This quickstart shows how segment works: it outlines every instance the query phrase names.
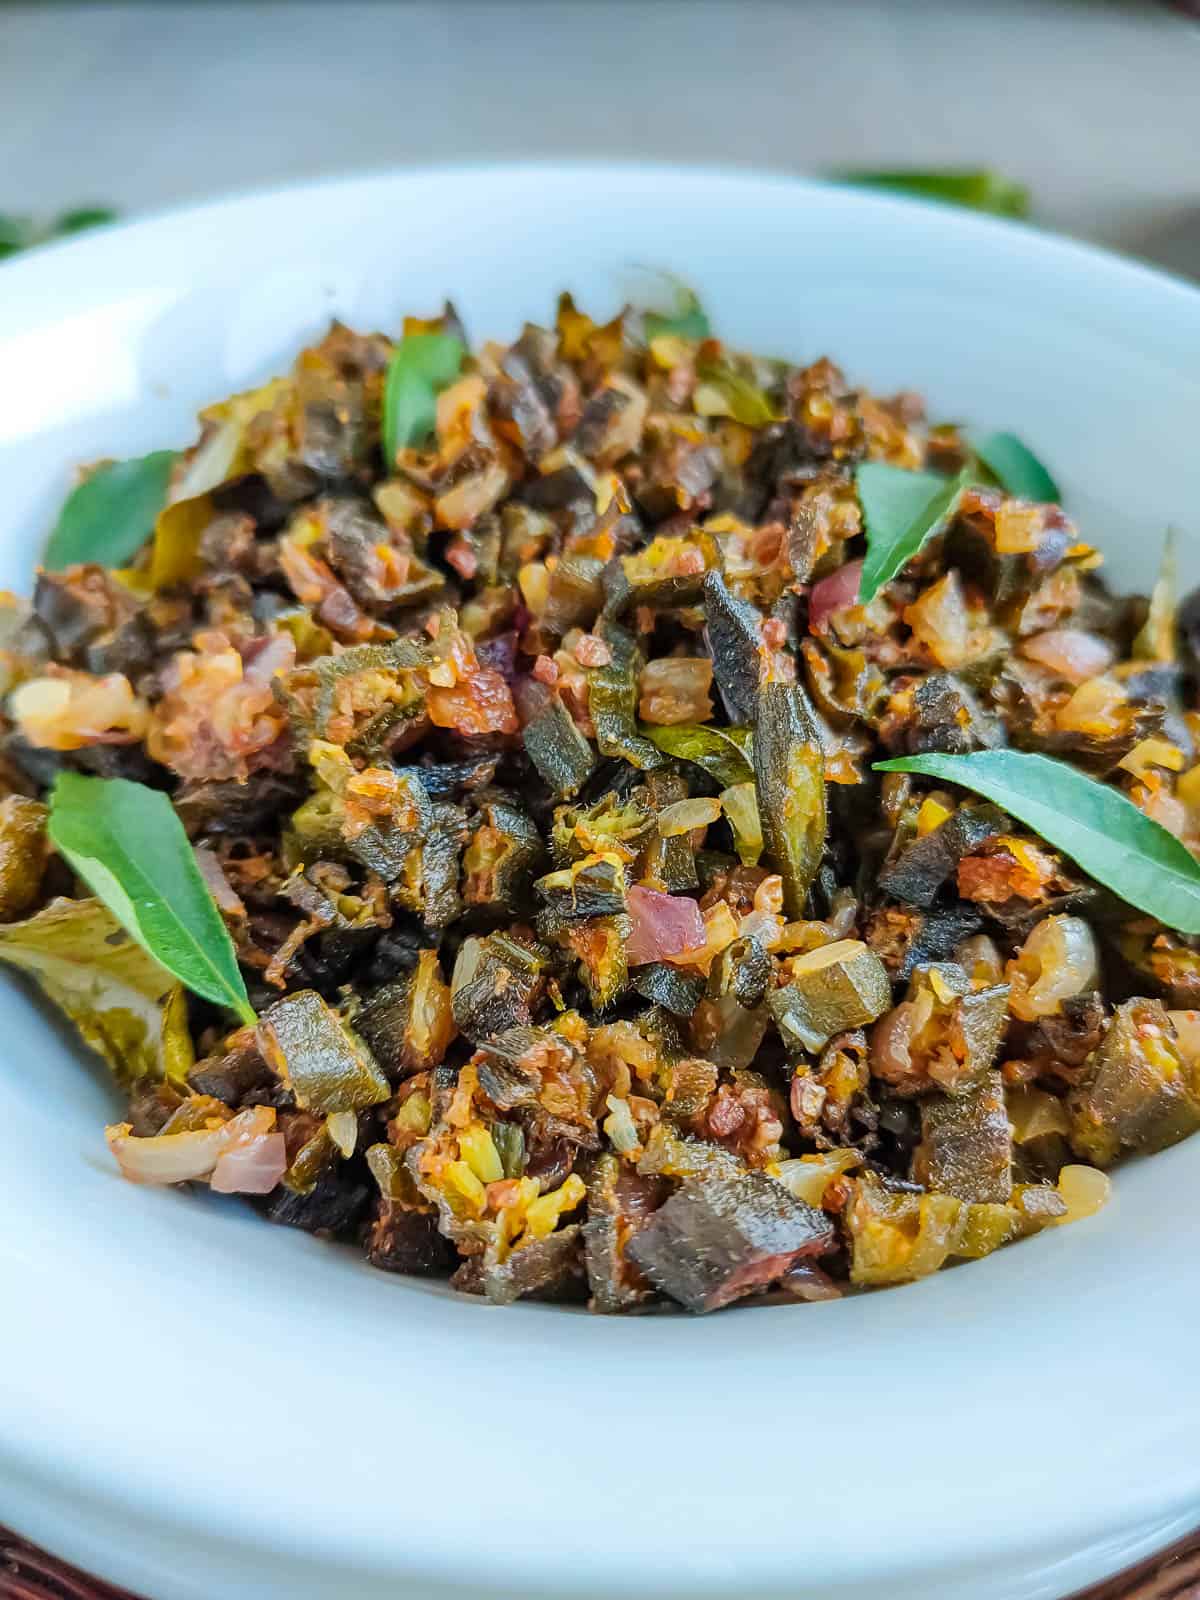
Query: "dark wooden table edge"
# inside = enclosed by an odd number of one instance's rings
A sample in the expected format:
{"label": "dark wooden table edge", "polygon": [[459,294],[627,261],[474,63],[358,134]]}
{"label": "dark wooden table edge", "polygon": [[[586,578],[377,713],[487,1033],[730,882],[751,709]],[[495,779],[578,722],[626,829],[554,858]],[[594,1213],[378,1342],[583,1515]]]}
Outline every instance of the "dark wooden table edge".
{"label": "dark wooden table edge", "polygon": [[[82,1573],[6,1529],[0,1528],[0,1600],[139,1600],[136,1596]],[[1121,1575],[1072,1596],[1067,1600],[1200,1600],[1200,1529]]]}

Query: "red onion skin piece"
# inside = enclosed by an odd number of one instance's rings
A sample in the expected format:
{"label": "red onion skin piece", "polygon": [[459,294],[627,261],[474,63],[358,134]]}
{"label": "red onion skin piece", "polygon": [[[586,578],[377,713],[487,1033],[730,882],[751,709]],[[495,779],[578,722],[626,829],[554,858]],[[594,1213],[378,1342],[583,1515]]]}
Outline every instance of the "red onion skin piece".
{"label": "red onion skin piece", "polygon": [[262,1135],[221,1155],[217,1161],[210,1180],[210,1188],[220,1193],[265,1194],[273,1190],[283,1176],[288,1164],[285,1139],[281,1131]]}
{"label": "red onion skin piece", "polygon": [[858,595],[863,564],[860,560],[847,563],[814,585],[809,595],[809,620],[810,632],[822,631],[827,620],[833,613],[856,603]]}
{"label": "red onion skin piece", "polygon": [[686,896],[674,896],[636,885],[627,894],[627,908],[633,925],[626,947],[626,957],[630,966],[645,964],[702,947],[705,941],[705,927],[696,901]]}
{"label": "red onion skin piece", "polygon": [[1024,640],[1019,648],[1022,655],[1058,674],[1073,684],[1080,684],[1106,671],[1115,658],[1116,651],[1109,642],[1093,634],[1070,628],[1052,629]]}

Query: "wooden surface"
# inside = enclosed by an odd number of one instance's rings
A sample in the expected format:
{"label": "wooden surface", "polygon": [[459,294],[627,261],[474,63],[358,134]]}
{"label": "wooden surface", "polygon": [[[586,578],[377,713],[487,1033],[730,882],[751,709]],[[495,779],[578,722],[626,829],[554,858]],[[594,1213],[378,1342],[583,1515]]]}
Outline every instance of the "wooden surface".
{"label": "wooden surface", "polygon": [[[138,1600],[134,1596],[88,1577],[0,1528],[0,1600]],[[1070,1600],[1200,1600],[1200,1530],[1195,1535],[1130,1572],[1079,1595]],[[354,1600],[349,1591],[344,1600]]]}

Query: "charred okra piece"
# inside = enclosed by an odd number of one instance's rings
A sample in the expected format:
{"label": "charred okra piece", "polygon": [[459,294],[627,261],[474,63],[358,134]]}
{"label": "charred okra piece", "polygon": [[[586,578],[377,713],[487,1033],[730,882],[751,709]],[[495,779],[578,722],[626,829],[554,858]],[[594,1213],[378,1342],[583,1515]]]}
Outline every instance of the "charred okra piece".
{"label": "charred okra piece", "polygon": [[754,762],[758,807],[764,842],[783,879],[785,902],[790,917],[803,918],[806,898],[824,851],[827,821],[823,754],[815,721],[803,690],[796,686],[769,684],[761,691],[754,740]]}
{"label": "charred okra piece", "polygon": [[570,713],[557,694],[552,694],[545,707],[525,728],[523,737],[526,751],[542,779],[558,799],[569,799],[583,786],[595,767],[595,755],[589,742],[580,731]]}
{"label": "charred okra piece", "polygon": [[834,1243],[833,1225],[822,1212],[793,1197],[783,1185],[756,1171],[727,1178],[717,1177],[687,1182],[654,1214],[647,1226],[629,1241],[626,1254],[656,1287],[696,1313],[713,1311],[775,1281],[800,1260],[825,1253]]}
{"label": "charred okra piece", "polygon": [[1200,1127],[1200,1095],[1179,1049],[1174,1027],[1160,1002],[1135,998],[1116,1008],[1109,1031],[1095,1053],[1081,1085],[1068,1096],[1072,1149],[1098,1166],[1108,1166],[1124,1148],[1153,1153],[1175,1143]]}
{"label": "charred okra piece", "polygon": [[415,970],[373,991],[355,1018],[356,1028],[369,1045],[378,1062],[395,1078],[439,1066],[456,1031],[452,1015],[449,986],[445,982],[435,950],[421,950]]}
{"label": "charred okra piece", "polygon": [[893,991],[882,961],[861,940],[839,940],[792,959],[790,982],[768,993],[766,1003],[787,1046],[818,1054],[834,1035],[855,1029],[880,1017],[891,1005]]}
{"label": "charred okra piece", "polygon": [[1000,1072],[990,1071],[979,1086],[962,1096],[934,1095],[921,1102],[922,1143],[914,1154],[913,1178],[928,1188],[970,1202],[1004,1203],[1012,1194],[1012,1132],[1009,1122]]}
{"label": "charred okra piece", "polygon": [[356,1110],[382,1102],[391,1094],[390,1084],[361,1039],[356,1038],[343,1021],[314,990],[303,990],[289,995],[272,1005],[262,1016],[258,1030],[259,1045],[265,1060],[293,1093],[298,1106],[321,1115]]}

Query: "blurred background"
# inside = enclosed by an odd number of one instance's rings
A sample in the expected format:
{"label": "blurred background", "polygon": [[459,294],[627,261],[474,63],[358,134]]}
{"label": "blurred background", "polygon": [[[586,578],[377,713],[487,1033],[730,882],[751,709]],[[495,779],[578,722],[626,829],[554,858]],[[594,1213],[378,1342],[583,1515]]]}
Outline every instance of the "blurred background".
{"label": "blurred background", "polygon": [[1036,221],[1200,275],[1200,27],[1195,6],[1144,0],[580,0],[429,0],[425,3],[174,3],[146,0],[138,4],[0,4],[0,212],[42,219],[88,204],[134,213],[216,193],[322,174],[400,164],[566,156],[731,164],[813,172],[846,167],[992,168],[1029,186]]}

